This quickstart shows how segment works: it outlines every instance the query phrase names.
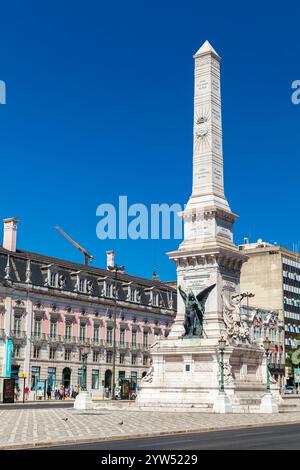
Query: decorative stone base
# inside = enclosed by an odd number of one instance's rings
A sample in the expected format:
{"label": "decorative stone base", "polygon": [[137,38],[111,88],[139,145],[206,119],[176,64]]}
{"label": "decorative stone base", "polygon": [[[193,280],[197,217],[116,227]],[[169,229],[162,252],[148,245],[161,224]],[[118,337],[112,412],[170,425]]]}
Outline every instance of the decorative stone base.
{"label": "decorative stone base", "polygon": [[[138,394],[136,402],[137,407],[142,408],[178,410],[200,411],[222,413],[256,413],[263,412],[260,407],[265,391],[264,377],[263,350],[255,346],[227,346],[224,355],[224,370],[225,394],[220,393],[220,356],[216,342],[212,340],[204,338],[165,339],[152,348],[152,372],[141,383],[141,389]],[[278,406],[273,406],[272,412],[278,412]],[[274,398],[278,390],[273,390]]]}
{"label": "decorative stone base", "polygon": [[230,400],[229,399],[225,392],[220,392],[217,396],[214,403],[213,410],[216,413],[231,413],[233,412]]}
{"label": "decorative stone base", "polygon": [[261,404],[260,407],[260,413],[277,413],[279,412],[278,405],[275,399],[272,394],[273,393],[265,393],[265,394],[262,398]]}
{"label": "decorative stone base", "polygon": [[74,403],[74,409],[83,410],[87,410],[94,409],[94,405],[92,401],[90,393],[86,391],[81,391],[77,396]]}

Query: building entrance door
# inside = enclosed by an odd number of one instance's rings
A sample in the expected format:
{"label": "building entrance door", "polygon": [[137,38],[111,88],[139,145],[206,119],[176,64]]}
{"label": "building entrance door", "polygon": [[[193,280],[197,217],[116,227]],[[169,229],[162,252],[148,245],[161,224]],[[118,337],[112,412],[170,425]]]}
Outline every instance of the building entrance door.
{"label": "building entrance door", "polygon": [[20,366],[18,365],[12,365],[11,368],[11,379],[12,377],[15,381],[15,386],[19,387],[19,372]]}
{"label": "building entrance door", "polygon": [[67,367],[63,369],[62,376],[62,383],[65,388],[70,387],[71,381],[71,369]]}
{"label": "building entrance door", "polygon": [[112,384],[112,374],[111,370],[106,370],[105,375],[105,388],[111,388]]}

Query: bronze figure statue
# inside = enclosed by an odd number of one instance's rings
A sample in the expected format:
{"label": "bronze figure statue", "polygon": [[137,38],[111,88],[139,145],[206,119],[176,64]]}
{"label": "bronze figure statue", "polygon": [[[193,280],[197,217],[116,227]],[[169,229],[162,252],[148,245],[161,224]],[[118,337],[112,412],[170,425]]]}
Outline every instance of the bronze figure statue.
{"label": "bronze figure statue", "polygon": [[205,309],[205,304],[209,294],[216,284],[213,284],[200,292],[197,296],[191,291],[187,294],[182,290],[181,286],[177,287],[185,304],[185,317],[184,324],[185,332],[184,337],[203,337],[203,321]]}

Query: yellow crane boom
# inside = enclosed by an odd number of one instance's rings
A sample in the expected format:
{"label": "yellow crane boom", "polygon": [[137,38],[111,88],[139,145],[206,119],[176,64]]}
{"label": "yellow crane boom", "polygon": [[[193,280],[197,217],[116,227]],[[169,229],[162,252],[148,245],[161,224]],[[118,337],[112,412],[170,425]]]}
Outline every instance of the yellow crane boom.
{"label": "yellow crane boom", "polygon": [[87,252],[87,250],[86,250],[74,240],[65,232],[58,226],[55,226],[55,229],[59,232],[79,250],[84,256],[84,264],[87,265],[88,265],[88,261],[92,262],[94,257]]}

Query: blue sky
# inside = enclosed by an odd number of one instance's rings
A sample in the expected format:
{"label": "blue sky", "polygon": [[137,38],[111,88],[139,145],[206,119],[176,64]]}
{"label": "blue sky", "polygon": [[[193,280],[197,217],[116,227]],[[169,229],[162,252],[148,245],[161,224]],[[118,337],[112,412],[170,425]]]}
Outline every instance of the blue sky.
{"label": "blue sky", "polygon": [[250,2],[241,6],[240,2],[160,1],[62,1],[41,2],[28,0],[7,2],[1,5],[0,54],[0,78],[7,84],[7,104],[0,107],[0,150],[1,160],[0,217],[20,217],[18,248],[81,262],[82,256],[53,229],[59,224],[95,256],[95,266],[105,266],[105,250],[116,249],[118,263],[124,264],[129,273],[151,277],[155,257],[160,279],[175,279],[175,268],[164,253],[177,248],[179,240],[101,241],[96,237],[96,206],[106,202],[116,204],[119,195],[127,195],[129,203],[186,203],[191,191],[192,164],[193,86],[193,54],[207,38],[222,57],[222,81],[225,188],[232,210],[241,216],[235,225],[235,242],[240,243],[245,235],[254,241],[261,238],[292,248],[300,239],[299,198],[300,147],[299,142],[300,107],[291,103],[291,82],[300,78],[299,59],[299,8],[294,3]]}

